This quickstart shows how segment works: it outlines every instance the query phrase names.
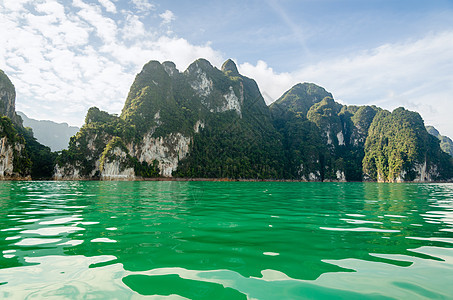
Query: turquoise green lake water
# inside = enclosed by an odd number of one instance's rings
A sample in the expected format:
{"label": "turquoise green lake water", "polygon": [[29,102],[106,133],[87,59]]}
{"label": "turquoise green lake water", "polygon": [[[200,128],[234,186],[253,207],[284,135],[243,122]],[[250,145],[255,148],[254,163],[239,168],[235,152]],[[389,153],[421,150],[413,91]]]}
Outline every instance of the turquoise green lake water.
{"label": "turquoise green lake water", "polygon": [[0,182],[0,299],[306,299],[453,299],[453,184],[301,183],[256,182]]}

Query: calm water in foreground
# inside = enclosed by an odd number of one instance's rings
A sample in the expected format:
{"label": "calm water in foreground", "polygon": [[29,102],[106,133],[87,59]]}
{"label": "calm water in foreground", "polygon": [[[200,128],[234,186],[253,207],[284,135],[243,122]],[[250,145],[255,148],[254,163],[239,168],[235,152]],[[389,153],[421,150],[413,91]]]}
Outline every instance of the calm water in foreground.
{"label": "calm water in foreground", "polygon": [[0,299],[141,299],[337,299],[453,299],[453,184],[295,183],[231,182],[0,182]]}

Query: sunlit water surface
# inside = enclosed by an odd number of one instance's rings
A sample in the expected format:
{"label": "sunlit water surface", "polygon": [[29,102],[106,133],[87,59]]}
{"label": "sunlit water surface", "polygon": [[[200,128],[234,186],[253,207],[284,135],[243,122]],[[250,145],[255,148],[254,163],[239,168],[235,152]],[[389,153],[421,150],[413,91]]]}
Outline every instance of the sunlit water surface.
{"label": "sunlit water surface", "polygon": [[217,299],[453,299],[453,184],[298,183],[228,182],[0,182],[0,299]]}

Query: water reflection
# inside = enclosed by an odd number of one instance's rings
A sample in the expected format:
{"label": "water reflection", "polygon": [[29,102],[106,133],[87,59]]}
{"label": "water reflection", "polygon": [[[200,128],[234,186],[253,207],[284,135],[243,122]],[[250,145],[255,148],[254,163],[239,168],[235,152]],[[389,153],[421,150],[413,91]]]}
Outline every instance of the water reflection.
{"label": "water reflection", "polygon": [[[437,290],[439,284],[449,277],[439,275],[451,266],[453,219],[453,185],[429,184],[311,183],[139,182],[0,182],[0,212],[0,283],[2,288],[11,291],[24,287],[29,273],[46,271],[45,264],[62,263],[62,272],[82,274],[88,278],[99,276],[99,286],[90,287],[91,280],[77,279],[81,285],[68,284],[76,275],[65,278],[67,289],[51,283],[55,278],[43,276],[40,282],[51,289],[37,293],[80,293],[84,295],[92,288],[104,293],[118,289],[121,296],[152,295],[166,295],[173,290],[179,297],[194,297],[174,287],[185,286],[211,293],[240,298],[246,295],[259,299],[273,299],[288,295],[299,297],[313,293],[317,295],[342,295],[346,297],[372,297],[370,291],[381,296],[398,297],[408,289],[415,298],[448,295],[449,284]],[[71,259],[83,261],[78,269],[71,263]],[[115,279],[99,273],[116,271]],[[409,274],[423,278],[414,283]],[[16,279],[18,272],[25,272],[26,276]],[[200,284],[193,281],[208,282]]]}

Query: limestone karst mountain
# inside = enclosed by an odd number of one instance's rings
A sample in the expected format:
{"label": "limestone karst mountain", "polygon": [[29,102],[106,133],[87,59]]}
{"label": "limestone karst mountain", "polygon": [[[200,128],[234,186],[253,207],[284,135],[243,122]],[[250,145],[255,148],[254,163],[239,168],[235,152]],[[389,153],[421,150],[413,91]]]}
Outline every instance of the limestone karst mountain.
{"label": "limestone karst mountain", "polygon": [[[446,180],[453,177],[449,170],[453,162],[438,154],[439,144],[432,141],[424,148],[413,145],[420,152],[417,157],[433,155],[424,169],[420,169],[420,161],[402,158],[404,168],[396,168],[390,173],[384,170],[385,177],[374,171],[373,162],[377,161],[387,169],[401,163],[388,154],[385,144],[375,152],[377,145],[387,142],[376,139],[375,133],[383,121],[379,116],[391,113],[374,106],[346,106],[335,102],[331,93],[312,83],[297,84],[268,108],[255,81],[240,74],[233,60],[227,60],[219,70],[204,59],[199,59],[190,65],[184,72],[180,72],[172,62],[149,61],[135,78],[120,116],[111,115],[96,108],[89,109],[83,128],[71,139],[69,148],[58,157],[55,175],[57,179],[131,179],[151,177],[274,179],[286,179],[328,181],[360,181],[364,179],[384,181],[414,181]],[[410,128],[397,131],[397,141],[409,135]],[[425,138],[427,132],[415,122],[415,130]]]}

